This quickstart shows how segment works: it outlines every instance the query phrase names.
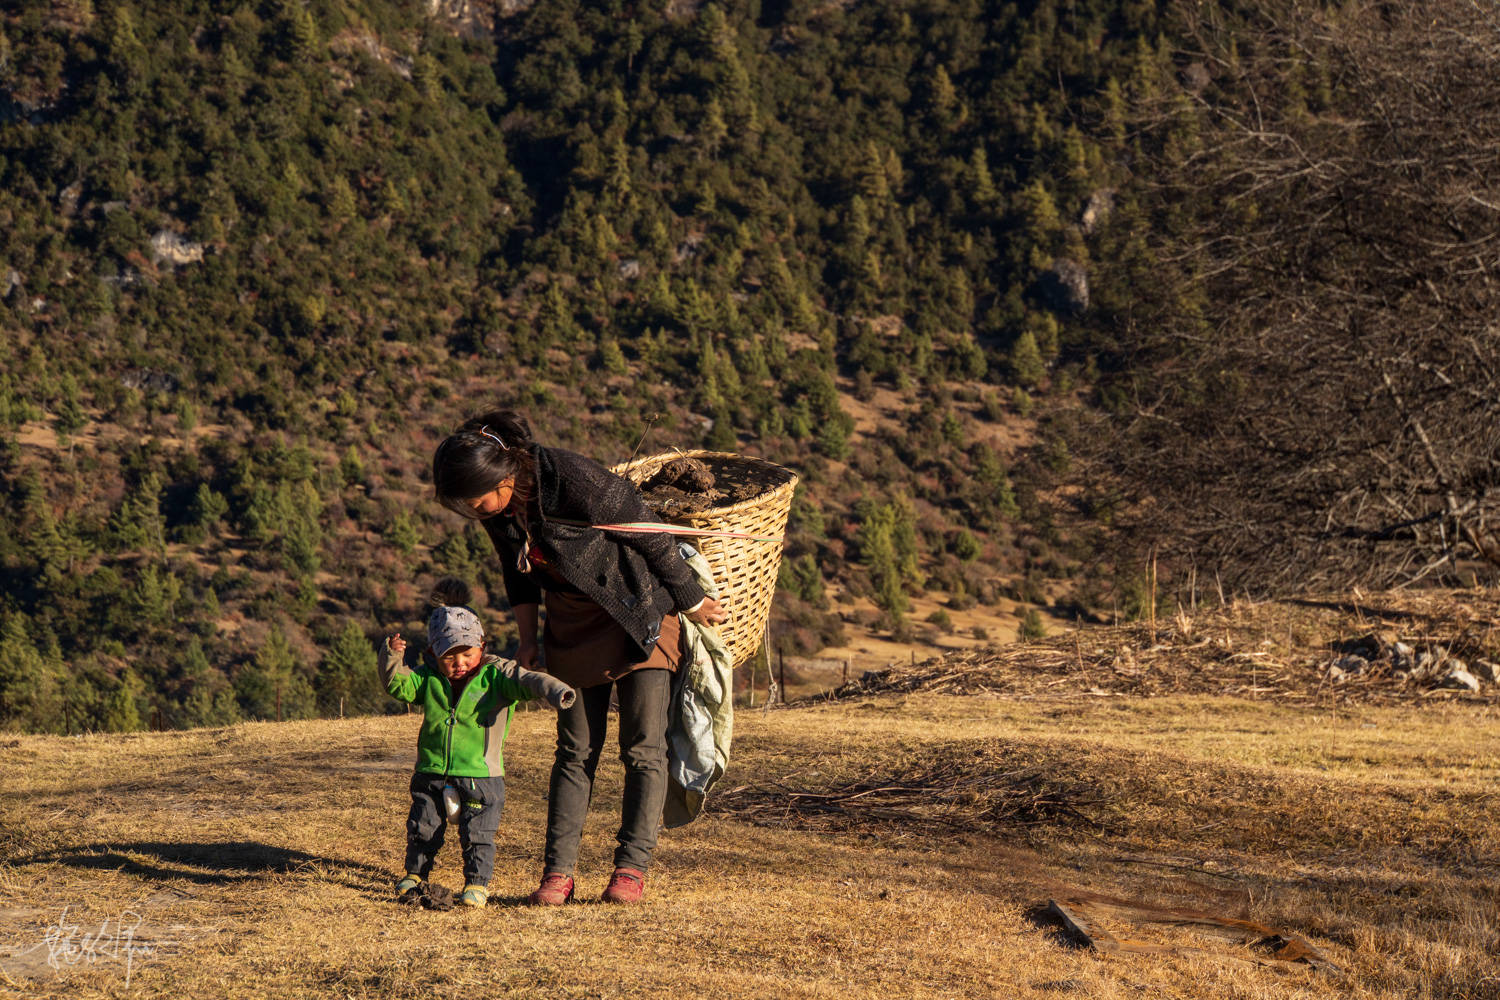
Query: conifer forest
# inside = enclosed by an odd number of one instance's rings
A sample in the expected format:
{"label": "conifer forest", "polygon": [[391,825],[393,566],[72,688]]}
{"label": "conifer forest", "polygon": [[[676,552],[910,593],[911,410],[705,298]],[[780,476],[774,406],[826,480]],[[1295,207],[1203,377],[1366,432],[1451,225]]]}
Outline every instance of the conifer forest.
{"label": "conifer forest", "polygon": [[912,597],[938,592],[953,611],[1002,601],[1067,623],[1138,617],[1189,599],[1318,587],[1493,583],[1500,547],[1492,528],[1500,479],[1500,90],[1500,17],[1487,4],[1356,0],[712,0],[28,0],[0,12],[0,727],[49,732],[174,728],[386,710],[373,670],[376,638],[420,620],[432,580],[452,573],[489,595],[488,624],[507,642],[501,573],[484,532],[432,502],[431,450],[464,417],[499,403],[526,412],[540,440],[613,462],[674,447],[753,453],[799,472],[771,629],[780,650],[811,655],[857,625],[913,640],[934,623],[911,614]]}

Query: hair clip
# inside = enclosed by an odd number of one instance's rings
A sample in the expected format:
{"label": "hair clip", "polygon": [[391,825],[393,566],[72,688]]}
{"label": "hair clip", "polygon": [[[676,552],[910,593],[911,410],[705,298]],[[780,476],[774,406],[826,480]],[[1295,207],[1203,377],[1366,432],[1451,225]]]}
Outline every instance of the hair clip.
{"label": "hair clip", "polygon": [[480,428],[480,433],[496,441],[503,449],[507,447],[502,439],[489,431],[487,425],[485,425]]}

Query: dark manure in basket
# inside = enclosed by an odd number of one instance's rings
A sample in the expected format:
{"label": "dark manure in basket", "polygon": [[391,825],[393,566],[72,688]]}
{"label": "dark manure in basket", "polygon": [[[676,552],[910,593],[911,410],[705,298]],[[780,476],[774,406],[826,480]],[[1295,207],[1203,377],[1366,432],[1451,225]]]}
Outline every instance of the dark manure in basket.
{"label": "dark manure in basket", "polygon": [[707,465],[698,459],[683,457],[668,461],[641,484],[640,488],[646,503],[666,519],[709,510],[726,498],[732,503],[755,495],[754,484],[739,484],[750,491],[743,497],[716,487],[717,478]]}
{"label": "dark manure in basket", "polygon": [[686,492],[702,494],[712,490],[715,484],[715,476],[701,460],[683,457],[672,460],[666,463],[643,484],[643,488],[650,489],[667,486]]}

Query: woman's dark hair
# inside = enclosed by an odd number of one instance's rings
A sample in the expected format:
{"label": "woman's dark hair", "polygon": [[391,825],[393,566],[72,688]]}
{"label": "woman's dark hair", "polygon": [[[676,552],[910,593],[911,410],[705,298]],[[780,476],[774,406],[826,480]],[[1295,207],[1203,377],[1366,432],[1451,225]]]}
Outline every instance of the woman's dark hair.
{"label": "woman's dark hair", "polygon": [[429,606],[433,607],[448,606],[468,606],[471,602],[471,589],[467,583],[459,578],[450,576],[439,579],[435,584],[429,598]]}
{"label": "woman's dark hair", "polygon": [[534,461],[530,449],[534,442],[528,421],[516,411],[496,410],[473,417],[461,425],[438,446],[433,455],[433,480],[435,497],[445,507],[468,518],[479,517],[466,502],[490,493],[503,479],[514,478],[516,496],[523,500],[529,499],[534,481]]}

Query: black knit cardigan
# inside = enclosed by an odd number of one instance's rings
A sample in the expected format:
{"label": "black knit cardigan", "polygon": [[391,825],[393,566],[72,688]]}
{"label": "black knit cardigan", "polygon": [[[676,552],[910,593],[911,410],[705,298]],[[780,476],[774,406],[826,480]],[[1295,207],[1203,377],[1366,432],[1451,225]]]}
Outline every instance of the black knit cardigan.
{"label": "black knit cardigan", "polygon": [[[625,631],[639,649],[639,661],[647,659],[659,638],[662,616],[694,607],[706,597],[670,534],[635,534],[601,531],[591,525],[656,520],[633,484],[586,457],[566,450],[532,445],[536,474],[535,494],[528,502],[527,522],[533,543],[543,552],[550,567],[585,596],[599,604]],[[517,518],[503,513],[481,521],[501,560],[508,601],[513,606],[540,603],[544,577],[519,569],[517,560],[525,545],[525,534]],[[563,520],[581,522],[584,526],[559,523]]]}

